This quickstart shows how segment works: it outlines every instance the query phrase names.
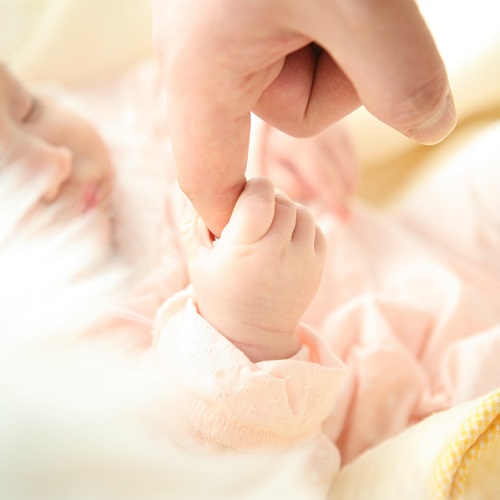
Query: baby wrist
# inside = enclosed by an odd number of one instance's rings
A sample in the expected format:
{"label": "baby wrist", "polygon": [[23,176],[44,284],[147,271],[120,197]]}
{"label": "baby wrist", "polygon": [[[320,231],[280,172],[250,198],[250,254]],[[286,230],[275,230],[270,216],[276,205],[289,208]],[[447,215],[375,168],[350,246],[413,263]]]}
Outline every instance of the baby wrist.
{"label": "baby wrist", "polygon": [[300,342],[298,333],[295,329],[292,333],[286,333],[259,329],[254,332],[254,336],[248,339],[235,335],[231,337],[221,332],[234,346],[242,352],[253,362],[281,359],[287,359],[293,357],[300,349]]}
{"label": "baby wrist", "polygon": [[221,315],[212,315],[210,311],[205,311],[201,308],[199,303],[196,303],[197,313],[216,330],[242,352],[253,362],[281,359],[287,359],[295,355],[300,349],[300,340],[297,325],[291,330],[276,327],[272,328],[268,328],[258,325],[250,324],[233,314],[228,317],[221,317]]}

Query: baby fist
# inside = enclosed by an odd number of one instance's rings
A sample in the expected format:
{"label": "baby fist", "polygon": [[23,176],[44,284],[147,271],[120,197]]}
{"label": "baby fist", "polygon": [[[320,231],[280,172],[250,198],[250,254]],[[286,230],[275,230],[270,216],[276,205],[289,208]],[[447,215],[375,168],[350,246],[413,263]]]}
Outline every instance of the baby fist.
{"label": "baby fist", "polygon": [[199,313],[215,328],[254,361],[291,357],[299,348],[296,326],[315,294],[321,279],[326,251],[326,243],[311,214],[302,206],[296,204],[284,194],[275,191],[273,184],[265,178],[255,178],[248,182],[234,208],[230,221],[216,242],[211,244],[206,228],[199,217],[195,216],[184,226],[184,235],[189,258],[190,277],[195,291]]}

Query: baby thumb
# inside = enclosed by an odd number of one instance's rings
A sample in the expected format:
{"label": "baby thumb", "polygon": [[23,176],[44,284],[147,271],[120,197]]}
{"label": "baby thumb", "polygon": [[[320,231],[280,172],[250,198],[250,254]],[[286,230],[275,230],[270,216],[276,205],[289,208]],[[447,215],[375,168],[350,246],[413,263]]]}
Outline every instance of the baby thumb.
{"label": "baby thumb", "polygon": [[230,240],[237,243],[246,244],[251,244],[256,242],[266,235],[273,221],[275,209],[275,193],[274,186],[271,181],[263,177],[257,177],[249,180],[237,201],[234,208],[229,222],[222,232],[221,236],[221,240]]}

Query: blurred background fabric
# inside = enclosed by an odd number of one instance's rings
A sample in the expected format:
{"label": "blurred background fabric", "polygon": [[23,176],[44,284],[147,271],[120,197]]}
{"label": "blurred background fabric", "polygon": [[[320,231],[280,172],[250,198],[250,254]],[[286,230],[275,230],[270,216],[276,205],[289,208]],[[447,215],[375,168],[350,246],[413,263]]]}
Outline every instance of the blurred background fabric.
{"label": "blurred background fabric", "polygon": [[152,54],[150,0],[0,0],[0,16],[2,27],[0,37],[0,56],[20,78],[28,80],[53,80],[67,84],[80,84],[107,77]]}

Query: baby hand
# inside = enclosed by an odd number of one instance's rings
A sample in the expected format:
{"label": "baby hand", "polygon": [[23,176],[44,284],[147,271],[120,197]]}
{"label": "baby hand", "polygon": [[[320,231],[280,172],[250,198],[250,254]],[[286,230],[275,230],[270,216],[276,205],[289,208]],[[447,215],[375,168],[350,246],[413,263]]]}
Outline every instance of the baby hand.
{"label": "baby hand", "polygon": [[189,260],[190,275],[196,298],[199,312],[211,325],[232,342],[253,361],[286,358],[295,354],[300,349],[296,326],[315,294],[321,280],[326,250],[326,241],[309,212],[283,194],[275,192],[273,184],[265,178],[256,178],[249,181],[236,204],[229,222],[218,240],[212,244],[207,231],[199,216],[195,215],[183,228]]}

